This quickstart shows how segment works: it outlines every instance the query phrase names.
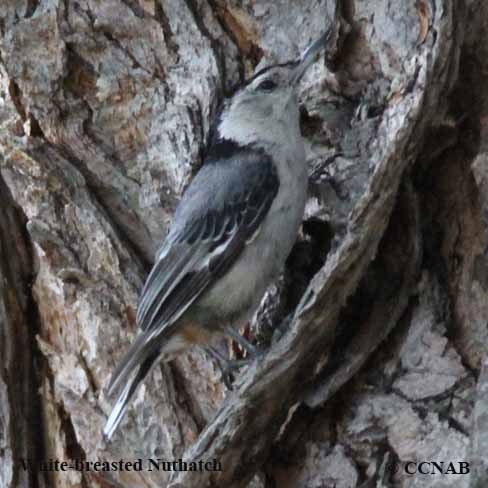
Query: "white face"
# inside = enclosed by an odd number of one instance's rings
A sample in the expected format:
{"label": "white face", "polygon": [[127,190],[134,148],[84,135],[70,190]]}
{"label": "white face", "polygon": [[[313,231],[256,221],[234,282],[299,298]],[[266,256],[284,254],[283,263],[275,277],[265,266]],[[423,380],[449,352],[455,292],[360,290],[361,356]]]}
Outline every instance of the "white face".
{"label": "white face", "polygon": [[294,90],[294,86],[291,80],[293,71],[289,65],[277,66],[261,72],[256,75],[234,96],[232,105],[236,108],[241,108],[247,105],[251,106],[258,116],[266,117],[270,116],[270,111],[275,117],[279,117],[281,112],[285,109]]}
{"label": "white face", "polygon": [[287,131],[298,131],[298,102],[293,81],[294,68],[292,64],[274,66],[259,73],[252,78],[228,101],[222,117],[222,121],[219,127],[221,137],[235,140],[242,143],[253,142],[257,139],[275,139],[280,136],[287,137]]}

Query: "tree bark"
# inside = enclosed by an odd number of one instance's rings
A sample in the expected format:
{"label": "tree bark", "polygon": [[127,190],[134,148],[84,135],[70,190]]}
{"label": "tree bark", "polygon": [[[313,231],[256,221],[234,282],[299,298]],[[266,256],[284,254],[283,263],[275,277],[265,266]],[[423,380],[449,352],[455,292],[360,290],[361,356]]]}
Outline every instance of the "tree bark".
{"label": "tree bark", "polygon": [[[0,362],[0,487],[258,487],[482,487],[488,482],[487,362],[488,270],[488,172],[486,115],[488,111],[488,7],[480,0],[265,1],[185,0],[64,0],[5,0],[0,7]],[[210,124],[220,101],[234,86],[264,64],[292,59],[326,30],[329,34],[324,60],[316,64],[301,85],[302,125],[310,171],[310,189],[302,229],[280,281],[270,288],[247,332],[268,350],[263,358],[237,374],[233,392],[225,392],[217,366],[198,349],[152,371],[111,444],[105,444],[100,434],[111,405],[105,391],[112,370],[134,337],[137,297],[182,191],[201,164]],[[40,470],[42,460],[143,461],[143,471]],[[403,468],[408,461],[470,462],[468,474],[407,475]],[[219,460],[222,470],[168,472],[149,469],[148,459]],[[217,346],[239,355],[235,346],[222,340]]]}

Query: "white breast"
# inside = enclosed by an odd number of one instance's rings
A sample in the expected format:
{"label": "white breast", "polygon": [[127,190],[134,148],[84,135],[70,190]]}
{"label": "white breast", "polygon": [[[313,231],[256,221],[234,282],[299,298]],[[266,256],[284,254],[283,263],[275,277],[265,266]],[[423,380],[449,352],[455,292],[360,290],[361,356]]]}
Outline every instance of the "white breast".
{"label": "white breast", "polygon": [[251,245],[247,246],[232,268],[204,297],[204,301],[208,304],[216,305],[222,317],[240,315],[238,322],[248,320],[260,302],[266,289],[281,271],[295,241],[302,220],[307,194],[307,169],[305,163],[305,153],[302,139],[298,131],[294,131],[285,143],[278,147],[264,147],[266,151],[274,157],[280,183],[279,190],[268,213]]}

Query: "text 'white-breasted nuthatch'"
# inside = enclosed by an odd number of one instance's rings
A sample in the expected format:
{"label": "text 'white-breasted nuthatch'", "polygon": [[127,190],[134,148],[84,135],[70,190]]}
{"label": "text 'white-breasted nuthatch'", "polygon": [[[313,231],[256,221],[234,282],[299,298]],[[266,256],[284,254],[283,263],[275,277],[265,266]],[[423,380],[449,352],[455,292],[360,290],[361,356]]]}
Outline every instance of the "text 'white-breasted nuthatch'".
{"label": "text 'white-breasted nuthatch'", "polygon": [[137,315],[139,334],[112,376],[108,394],[119,393],[103,432],[106,439],[110,439],[121,420],[134,393],[157,360],[167,361],[194,344],[208,345],[215,333],[226,333],[246,345],[235,329],[245,324],[261,301],[267,287],[280,273],[295,241],[303,215],[307,192],[307,172],[304,147],[299,125],[298,83],[309,66],[313,63],[325,42],[325,35],[308,48],[299,61],[271,66],[260,71],[236,90],[223,104],[212,131],[203,165],[185,192],[176,209],[169,232],[156,257],[156,261],[141,294]]}

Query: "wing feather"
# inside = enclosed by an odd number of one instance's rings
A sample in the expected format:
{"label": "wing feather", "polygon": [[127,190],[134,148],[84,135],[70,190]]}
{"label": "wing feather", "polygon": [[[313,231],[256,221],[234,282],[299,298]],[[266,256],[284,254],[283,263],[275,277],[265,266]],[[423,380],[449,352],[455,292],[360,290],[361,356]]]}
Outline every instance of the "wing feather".
{"label": "wing feather", "polygon": [[[138,324],[143,331],[158,329],[173,322],[172,317],[194,295],[198,295],[218,276],[227,271],[264,219],[279,188],[279,182],[273,161],[261,151],[247,152],[227,161],[208,163],[202,168],[189,187],[175,213],[174,224],[159,254],[159,258],[148,279],[141,295],[137,318]],[[205,279],[197,280],[197,275],[204,275]],[[184,294],[181,289],[187,289]]]}

